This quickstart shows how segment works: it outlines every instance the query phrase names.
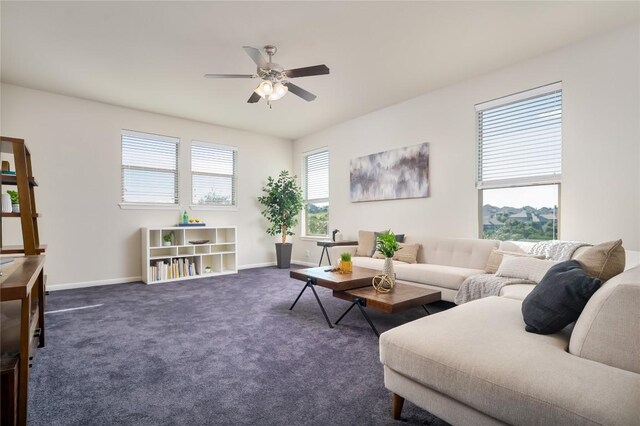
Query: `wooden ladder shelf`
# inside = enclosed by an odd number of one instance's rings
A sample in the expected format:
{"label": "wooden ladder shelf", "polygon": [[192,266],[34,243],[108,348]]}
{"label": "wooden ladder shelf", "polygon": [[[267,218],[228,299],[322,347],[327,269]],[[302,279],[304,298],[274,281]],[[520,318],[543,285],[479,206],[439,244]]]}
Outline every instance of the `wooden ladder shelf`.
{"label": "wooden ladder shelf", "polygon": [[39,215],[36,209],[34,189],[38,184],[32,174],[31,155],[23,139],[2,136],[0,142],[0,152],[3,156],[12,154],[15,167],[15,175],[1,174],[1,184],[18,187],[20,213],[2,213],[2,218],[20,218],[22,234],[22,246],[8,246],[4,244],[0,233],[0,254],[24,254],[24,257],[18,257],[0,267],[0,301],[4,315],[9,319],[3,321],[1,334],[5,336],[16,336],[16,341],[3,338],[1,351],[2,355],[2,368],[0,380],[1,425],[27,424],[29,369],[34,358],[37,347],[43,347],[45,343],[45,279],[43,270],[45,258],[42,254],[44,249],[39,240],[38,221]]}

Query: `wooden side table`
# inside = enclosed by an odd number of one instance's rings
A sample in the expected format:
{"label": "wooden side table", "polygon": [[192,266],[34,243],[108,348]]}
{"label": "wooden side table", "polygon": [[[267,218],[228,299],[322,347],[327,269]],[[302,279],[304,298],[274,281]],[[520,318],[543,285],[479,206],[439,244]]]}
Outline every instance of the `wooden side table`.
{"label": "wooden side table", "polygon": [[323,247],[320,260],[318,266],[321,266],[324,255],[326,253],[328,263],[331,264],[329,255],[328,248],[336,246],[358,245],[358,241],[343,241],[337,242],[328,240],[326,241],[318,241],[317,246]]}

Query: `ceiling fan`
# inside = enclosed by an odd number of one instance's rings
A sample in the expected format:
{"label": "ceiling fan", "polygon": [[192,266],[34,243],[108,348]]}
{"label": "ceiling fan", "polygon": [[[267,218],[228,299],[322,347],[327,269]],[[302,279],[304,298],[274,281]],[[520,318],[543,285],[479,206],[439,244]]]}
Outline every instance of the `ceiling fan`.
{"label": "ceiling fan", "polygon": [[260,78],[263,80],[247,101],[249,103],[256,103],[262,98],[266,99],[268,105],[271,107],[271,101],[277,100],[281,98],[289,91],[307,101],[313,101],[317,96],[290,82],[289,79],[317,75],[329,74],[329,69],[325,64],[286,70],[279,64],[272,62],[272,58],[278,50],[274,45],[265,45],[264,49],[269,58],[267,62],[259,49],[248,46],[243,46],[243,49],[256,64],[257,68],[256,74],[205,74],[204,77],[209,78]]}

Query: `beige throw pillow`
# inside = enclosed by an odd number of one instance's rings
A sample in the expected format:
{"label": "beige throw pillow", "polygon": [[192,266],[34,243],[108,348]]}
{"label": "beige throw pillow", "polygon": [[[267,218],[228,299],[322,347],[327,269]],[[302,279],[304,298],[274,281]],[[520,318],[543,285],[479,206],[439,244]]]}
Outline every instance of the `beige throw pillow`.
{"label": "beige throw pillow", "polygon": [[[393,260],[395,260],[407,263],[417,263],[417,258],[419,250],[421,246],[420,244],[413,244],[399,243],[400,249],[394,253]],[[383,259],[386,257],[379,251],[375,251],[373,258],[379,259]]]}
{"label": "beige throw pillow", "polygon": [[375,249],[375,231],[362,231],[362,230],[358,232],[358,247],[356,251],[355,256],[364,257],[371,257],[372,253]]}
{"label": "beige throw pillow", "polygon": [[501,277],[519,278],[539,283],[550,268],[559,262],[529,257],[505,255],[505,254],[499,267],[495,275]]}
{"label": "beige throw pillow", "polygon": [[514,252],[496,249],[493,249],[488,259],[486,264],[485,271],[490,274],[495,274],[498,270],[503,260],[503,255],[508,255],[514,257],[525,257],[539,259],[544,259],[544,256],[540,255],[531,255],[526,253],[520,252]]}
{"label": "beige throw pillow", "polygon": [[586,272],[590,275],[600,279],[604,282],[624,271],[626,259],[624,248],[622,246],[622,239],[603,243],[591,247],[579,254],[575,258],[581,265]]}

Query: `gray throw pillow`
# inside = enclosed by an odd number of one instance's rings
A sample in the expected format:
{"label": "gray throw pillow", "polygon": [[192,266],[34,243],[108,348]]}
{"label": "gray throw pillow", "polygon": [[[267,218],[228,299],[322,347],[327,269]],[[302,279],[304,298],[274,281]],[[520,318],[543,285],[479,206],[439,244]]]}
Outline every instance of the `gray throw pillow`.
{"label": "gray throw pillow", "polygon": [[526,331],[539,334],[552,334],[558,332],[568,325],[577,320],[589,299],[599,288],[601,284],[601,280],[588,275],[582,268],[579,262],[574,259],[557,264],[549,269],[540,282],[522,302],[522,312]]}

